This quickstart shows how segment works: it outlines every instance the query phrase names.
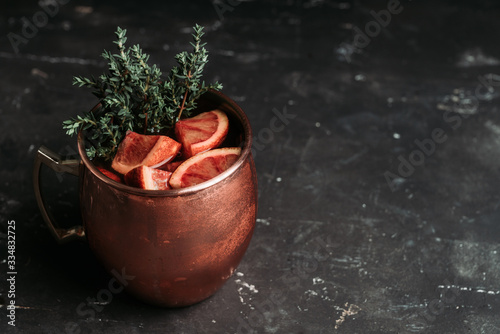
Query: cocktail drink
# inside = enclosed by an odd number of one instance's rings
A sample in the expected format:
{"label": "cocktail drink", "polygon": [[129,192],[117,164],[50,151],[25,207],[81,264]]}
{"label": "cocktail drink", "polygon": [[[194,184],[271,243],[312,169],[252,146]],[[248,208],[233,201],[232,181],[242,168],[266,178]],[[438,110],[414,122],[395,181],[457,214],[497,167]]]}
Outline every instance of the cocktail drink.
{"label": "cocktail drink", "polygon": [[[256,174],[251,152],[251,130],[248,120],[243,112],[236,104],[220,93],[209,91],[202,96],[203,103],[226,112],[235,128],[239,128],[240,134],[232,134],[228,141],[240,142],[241,153],[228,169],[207,181],[185,188],[161,190],[146,190],[115,181],[103,174],[85,153],[85,137],[82,131],[78,137],[78,148],[81,159],[78,163],[63,160],[43,147],[38,152],[34,174],[35,190],[42,214],[54,236],[60,241],[78,239],[87,240],[90,247],[111,274],[124,273],[133,278],[127,282],[126,289],[143,300],[154,304],[166,306],[185,306],[201,301],[216,292],[232,274],[245,253],[253,233],[257,208],[257,191]],[[42,162],[58,171],[65,170],[80,177],[80,204],[84,227],[61,229],[52,221],[45,207],[39,188],[39,173]]]}
{"label": "cocktail drink", "polygon": [[242,136],[241,128],[233,118],[230,119],[225,111],[218,109],[211,109],[205,105],[197,109],[201,110],[209,108],[209,111],[195,112],[194,116],[178,121],[175,125],[175,129],[163,134],[153,135],[145,135],[129,131],[118,147],[116,156],[109,162],[98,159],[94,163],[103,174],[118,182],[144,189],[157,190],[176,189],[192,186],[206,181],[226,170],[236,161],[241,153]]}
{"label": "cocktail drink", "polygon": [[[200,95],[190,116],[178,120],[178,125],[162,133],[148,134],[131,131],[124,134],[113,159],[89,158],[88,147],[95,144],[84,127],[78,130],[78,149],[80,157],[79,161],[65,161],[46,148],[40,148],[35,161],[34,180],[35,193],[43,216],[54,236],[60,241],[79,239],[86,240],[94,253],[111,275],[126,275],[125,287],[130,293],[147,302],[158,305],[172,307],[191,305],[208,297],[220,288],[236,269],[248,246],[254,230],[257,207],[257,187],[255,166],[251,154],[251,129],[248,119],[239,106],[222,93],[209,89]],[[40,192],[39,177],[42,163],[57,171],[65,171],[79,176],[80,207],[83,225],[63,230],[51,219]],[[209,134],[196,135],[196,126]],[[227,124],[226,129],[221,129],[220,123]]]}

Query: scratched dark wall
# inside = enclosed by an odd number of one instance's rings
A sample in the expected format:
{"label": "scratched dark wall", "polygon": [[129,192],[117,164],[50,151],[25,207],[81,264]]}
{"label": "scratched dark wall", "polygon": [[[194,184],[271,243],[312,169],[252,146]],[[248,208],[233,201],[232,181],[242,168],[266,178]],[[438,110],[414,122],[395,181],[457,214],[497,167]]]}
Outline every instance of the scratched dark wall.
{"label": "scratched dark wall", "polygon": [[[500,333],[500,97],[500,5],[494,1],[249,1],[106,1],[60,0],[56,9],[50,3],[24,0],[0,3],[0,249],[0,326],[2,333],[149,333]],[[111,49],[116,25],[128,29],[129,43],[138,43],[166,73],[174,63],[173,55],[188,48],[190,27],[197,23],[205,26],[210,59],[205,72],[206,81],[221,80],[224,92],[245,109],[254,130],[254,149],[259,185],[259,212],[253,241],[234,276],[212,298],[192,307],[175,310],[152,308],[121,292],[108,302],[95,299],[110,279],[84,244],[57,245],[45,226],[34,199],[31,174],[34,156],[39,146],[45,145],[63,156],[75,155],[76,140],[65,135],[61,122],[96,104],[88,91],[71,86],[72,75],[99,75],[107,66],[99,57],[103,49]],[[65,227],[79,222],[76,178],[44,171],[44,192],[56,219]],[[16,221],[16,327],[8,325],[7,223]]]}

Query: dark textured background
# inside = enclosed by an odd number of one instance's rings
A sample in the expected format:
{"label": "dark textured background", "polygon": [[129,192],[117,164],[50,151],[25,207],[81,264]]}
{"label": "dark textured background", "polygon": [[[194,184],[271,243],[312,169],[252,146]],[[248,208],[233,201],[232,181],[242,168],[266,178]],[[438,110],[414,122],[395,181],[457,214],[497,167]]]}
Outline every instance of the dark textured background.
{"label": "dark textured background", "polygon": [[[7,325],[5,304],[0,309],[1,333],[68,333],[68,325],[84,333],[347,333],[500,333],[500,116],[498,107],[500,86],[500,6],[494,1],[401,1],[402,10],[364,46],[355,41],[356,27],[364,32],[366,24],[374,20],[370,11],[385,10],[387,1],[236,1],[220,0],[232,9],[219,15],[211,1],[67,1],[16,53],[8,38],[8,33],[22,34],[22,17],[31,20],[42,9],[36,1],[2,1],[0,8],[0,242],[0,304],[7,303],[6,222],[15,220],[17,229],[16,328]],[[205,26],[210,58],[205,74],[208,81],[221,80],[225,93],[239,103],[249,116],[259,148],[255,156],[259,185],[259,212],[254,238],[234,277],[210,299],[192,307],[170,310],[148,306],[121,292],[108,303],[92,304],[99,312],[78,312],[78,306],[97,296],[110,280],[84,244],[57,245],[47,230],[33,198],[31,173],[34,155],[41,144],[63,155],[75,154],[76,142],[61,130],[62,121],[92,107],[95,101],[88,91],[71,86],[72,75],[100,74],[106,67],[99,57],[103,49],[111,49],[116,25],[128,29],[129,43],[139,43],[167,73],[177,52],[189,48],[189,28],[198,23]],[[44,191],[58,220],[70,224],[79,222],[76,178],[46,172],[44,176]],[[396,176],[401,159],[425,159],[412,171],[386,182],[387,171]],[[435,129],[441,129],[442,139],[427,155],[419,154],[416,140],[429,142]],[[289,123],[280,131],[268,132],[276,112],[290,114]]]}

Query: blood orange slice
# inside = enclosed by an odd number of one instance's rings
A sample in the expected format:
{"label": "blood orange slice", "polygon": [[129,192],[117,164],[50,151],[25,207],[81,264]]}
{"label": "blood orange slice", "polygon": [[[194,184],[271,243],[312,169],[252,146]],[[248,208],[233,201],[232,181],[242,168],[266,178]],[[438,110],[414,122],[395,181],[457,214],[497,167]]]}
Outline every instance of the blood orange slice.
{"label": "blood orange slice", "polygon": [[169,162],[161,167],[159,168],[166,171],[173,172],[177,169],[177,167],[183,163],[185,161],[172,161],[174,162]]}
{"label": "blood orange slice", "polygon": [[141,165],[158,167],[166,163],[176,156],[180,150],[181,144],[169,137],[157,135],[142,135],[132,131],[128,131],[125,137],[119,145],[116,156],[113,160],[111,167],[119,173],[124,174]]}
{"label": "blood orange slice", "polygon": [[141,164],[154,168],[157,168],[163,166],[177,156],[181,148],[181,144],[178,142],[167,136],[159,136],[158,140],[153,148],[144,159]]}
{"label": "blood orange slice", "polygon": [[172,174],[171,172],[166,171],[153,168],[146,166],[142,165],[129,171],[124,177],[126,184],[132,186],[137,187],[142,189],[157,190],[162,190],[171,189],[168,182]]}
{"label": "blood orange slice", "polygon": [[202,113],[196,116],[178,121],[175,126],[175,131],[176,137],[182,144],[182,151],[185,158],[191,157],[199,153],[218,147],[224,140],[228,132],[229,122],[225,113],[219,110],[214,110]]}
{"label": "blood orange slice", "polygon": [[97,167],[100,172],[111,179],[117,182],[122,183],[123,183],[121,177],[114,173],[102,167]]}
{"label": "blood orange slice", "polygon": [[241,149],[236,147],[237,148],[223,148],[211,150],[198,154],[184,161],[173,173],[169,182],[171,187],[175,189],[189,187],[206,181],[220,174],[229,168],[239,157],[241,153]]}

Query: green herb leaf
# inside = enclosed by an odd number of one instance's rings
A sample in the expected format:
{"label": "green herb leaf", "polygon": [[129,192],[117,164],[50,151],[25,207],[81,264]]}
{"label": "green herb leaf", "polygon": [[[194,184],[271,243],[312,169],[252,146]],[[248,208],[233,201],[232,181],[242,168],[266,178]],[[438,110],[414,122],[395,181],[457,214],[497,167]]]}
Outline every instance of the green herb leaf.
{"label": "green herb leaf", "polygon": [[173,67],[166,78],[162,78],[162,73],[159,67],[155,65],[148,65],[149,55],[144,53],[138,44],[128,48],[124,45],[127,40],[126,29],[117,28],[115,34],[118,39],[112,43],[117,45],[118,53],[114,54],[105,50],[102,54],[103,59],[108,60],[108,73],[101,74],[97,79],[78,76],[73,77],[73,85],[92,89],[95,96],[100,99],[101,107],[95,112],[86,112],[81,116],[64,121],[63,127],[68,135],[75,135],[81,130],[86,130],[91,143],[86,149],[87,155],[91,158],[97,157],[111,160],[116,153],[116,149],[128,130],[150,134],[156,134],[173,127],[180,118],[189,116],[196,107],[196,100],[209,89],[222,90],[222,85],[218,83],[206,85],[201,79],[204,67],[208,60],[208,52],[204,47],[206,43],[201,43],[201,39],[204,34],[202,26],[197,25],[193,27],[193,53],[183,52],[176,55],[177,66]]}

